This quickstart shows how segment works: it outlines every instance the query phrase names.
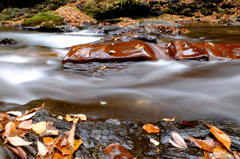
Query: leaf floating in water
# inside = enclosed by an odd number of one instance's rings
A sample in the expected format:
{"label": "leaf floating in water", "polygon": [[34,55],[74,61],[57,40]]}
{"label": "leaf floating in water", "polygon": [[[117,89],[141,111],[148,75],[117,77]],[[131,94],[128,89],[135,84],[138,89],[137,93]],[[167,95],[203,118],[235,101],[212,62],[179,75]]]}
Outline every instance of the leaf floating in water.
{"label": "leaf floating in water", "polygon": [[163,118],[162,121],[169,122],[174,122],[175,121],[175,117],[171,119],[169,118]]}
{"label": "leaf floating in water", "polygon": [[128,152],[125,148],[126,147],[124,147],[117,143],[115,143],[108,145],[104,150],[103,149],[104,153],[108,155],[112,158],[117,158],[121,159],[128,158],[133,158],[134,156]]}
{"label": "leaf floating in water", "polygon": [[152,124],[145,124],[143,127],[143,129],[149,133],[159,133],[160,131],[160,129],[156,126]]}
{"label": "leaf floating in water", "polygon": [[170,143],[174,146],[178,148],[185,149],[187,149],[187,145],[183,138],[177,133],[173,132],[172,131],[172,136],[173,140],[169,139],[169,143]]}
{"label": "leaf floating in water", "polygon": [[219,129],[214,126],[213,126],[206,124],[210,129],[210,131],[218,140],[219,141],[230,151],[231,151],[230,147],[231,145],[231,141],[230,137]]}

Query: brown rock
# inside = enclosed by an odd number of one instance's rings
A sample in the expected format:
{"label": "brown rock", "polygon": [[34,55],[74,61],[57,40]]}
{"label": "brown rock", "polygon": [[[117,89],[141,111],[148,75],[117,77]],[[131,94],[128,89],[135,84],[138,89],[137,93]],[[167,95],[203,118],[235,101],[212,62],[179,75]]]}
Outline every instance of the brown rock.
{"label": "brown rock", "polygon": [[85,44],[74,46],[73,46],[68,54],[63,58],[62,63],[73,62],[81,63],[92,62],[96,62],[117,61],[132,61],[153,60],[157,60],[153,51],[150,46],[145,43],[144,42],[139,40],[134,40],[136,41],[122,42],[106,44],[97,44],[93,45],[89,44]]}

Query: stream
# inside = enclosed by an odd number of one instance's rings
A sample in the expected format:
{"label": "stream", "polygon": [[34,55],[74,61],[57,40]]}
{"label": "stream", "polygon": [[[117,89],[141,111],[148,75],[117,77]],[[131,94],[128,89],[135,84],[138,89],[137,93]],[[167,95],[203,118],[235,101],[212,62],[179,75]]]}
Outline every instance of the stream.
{"label": "stream", "polygon": [[[105,77],[100,77],[90,76],[83,73],[70,71],[62,68],[61,60],[68,52],[72,45],[87,43],[100,39],[104,35],[99,35],[85,30],[73,33],[47,33],[20,31],[7,28],[0,28],[0,39],[8,37],[16,40],[19,44],[12,46],[0,46],[0,111],[21,110],[28,110],[35,107],[40,107],[42,103],[45,103],[45,108],[56,115],[77,114],[81,113],[92,119],[96,119],[117,118],[123,120],[148,121],[158,121],[164,118],[171,118],[175,117],[179,120],[197,119],[202,118],[207,119],[230,120],[240,122],[240,61],[206,61],[202,62],[196,61],[166,61],[162,60],[154,62],[138,62],[130,65],[126,68],[113,73],[109,76]],[[236,42],[240,43],[240,27],[213,25],[190,25],[185,27],[191,31],[190,34],[178,36],[164,36],[160,41],[170,41],[182,39],[191,42],[200,42],[207,41],[217,43],[227,43]]]}

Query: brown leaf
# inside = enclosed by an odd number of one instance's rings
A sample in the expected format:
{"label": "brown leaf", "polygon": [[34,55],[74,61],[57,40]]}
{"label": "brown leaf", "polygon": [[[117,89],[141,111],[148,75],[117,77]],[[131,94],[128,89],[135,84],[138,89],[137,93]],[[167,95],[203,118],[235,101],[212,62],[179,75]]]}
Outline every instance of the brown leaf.
{"label": "brown leaf", "polygon": [[26,153],[21,147],[17,146],[16,148],[14,147],[12,147],[7,144],[7,147],[11,150],[22,159],[27,159],[27,154]]}
{"label": "brown leaf", "polygon": [[107,68],[107,66],[101,66],[101,70],[103,70]]}
{"label": "brown leaf", "polygon": [[40,135],[43,134],[46,129],[47,125],[47,123],[45,122],[39,122],[35,124],[32,129],[35,133]]}
{"label": "brown leaf", "polygon": [[174,146],[178,148],[185,149],[187,149],[187,146],[185,141],[184,140],[178,133],[172,132],[172,136],[173,140],[169,139],[169,143],[170,143]]}
{"label": "brown leaf", "polygon": [[44,144],[39,141],[37,141],[37,145],[38,151],[37,156],[43,156],[47,155],[48,151],[48,149],[43,145]]}
{"label": "brown leaf", "polygon": [[149,133],[159,133],[160,131],[160,129],[156,126],[152,124],[145,124],[143,127],[143,129]]}
{"label": "brown leaf", "polygon": [[31,128],[35,125],[33,123],[32,125],[32,120],[29,120],[21,122],[18,126],[18,128],[23,129],[33,129]]}
{"label": "brown leaf", "polygon": [[[210,139],[202,140],[191,137],[186,138],[191,141],[197,146],[202,149],[210,152],[213,152],[213,149],[217,147],[221,147],[221,144],[217,141],[213,139]],[[224,148],[223,146],[222,148]]]}
{"label": "brown leaf", "polygon": [[126,147],[124,147],[117,143],[115,143],[108,145],[104,150],[103,149],[104,153],[108,155],[112,158],[120,158],[118,159],[125,158],[133,158],[134,156],[128,152],[125,148]]}
{"label": "brown leaf", "polygon": [[2,122],[10,119],[10,116],[8,114],[4,113],[0,113],[0,122]]}
{"label": "brown leaf", "polygon": [[55,136],[59,135],[59,131],[57,130],[45,130],[45,133],[49,135],[57,135]]}
{"label": "brown leaf", "polygon": [[240,153],[236,151],[233,151],[233,152],[235,159],[240,159]]}
{"label": "brown leaf", "polygon": [[8,137],[7,139],[12,145],[17,146],[26,146],[32,144],[32,142],[28,142],[19,137]]}
{"label": "brown leaf", "polygon": [[210,129],[210,131],[223,145],[230,151],[231,151],[230,147],[231,145],[231,141],[230,137],[223,132],[219,129],[214,126],[213,126],[206,124]]}

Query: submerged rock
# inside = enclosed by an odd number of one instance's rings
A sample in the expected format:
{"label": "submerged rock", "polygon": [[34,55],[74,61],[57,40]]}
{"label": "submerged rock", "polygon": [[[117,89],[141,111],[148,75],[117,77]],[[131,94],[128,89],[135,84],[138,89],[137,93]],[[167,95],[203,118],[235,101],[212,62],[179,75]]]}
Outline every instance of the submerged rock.
{"label": "submerged rock", "polygon": [[18,43],[13,39],[9,38],[5,38],[0,41],[0,45],[13,45]]}

